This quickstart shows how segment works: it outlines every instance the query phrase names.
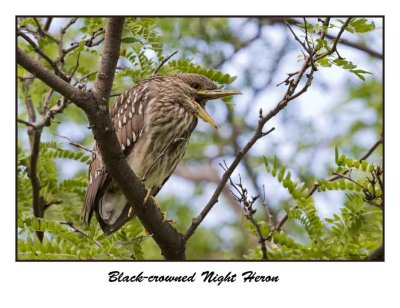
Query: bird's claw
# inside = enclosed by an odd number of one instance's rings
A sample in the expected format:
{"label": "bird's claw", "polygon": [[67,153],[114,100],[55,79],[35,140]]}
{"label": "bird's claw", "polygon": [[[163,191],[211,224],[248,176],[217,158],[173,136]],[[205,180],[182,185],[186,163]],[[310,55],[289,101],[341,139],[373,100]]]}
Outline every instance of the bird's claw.
{"label": "bird's claw", "polygon": [[144,199],[143,204],[145,204],[150,196],[150,194],[151,190],[149,189],[148,188],[146,195]]}
{"label": "bird's claw", "polygon": [[134,211],[133,207],[130,207],[128,212],[128,216],[129,218],[133,216],[134,212]]}

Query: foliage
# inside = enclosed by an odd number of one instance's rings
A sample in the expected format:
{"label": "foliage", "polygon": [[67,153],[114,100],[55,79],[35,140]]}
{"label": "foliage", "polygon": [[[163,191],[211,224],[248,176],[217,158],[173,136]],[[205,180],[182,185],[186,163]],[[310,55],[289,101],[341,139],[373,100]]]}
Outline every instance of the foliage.
{"label": "foliage", "polygon": [[[265,169],[274,177],[290,192],[294,205],[287,213],[289,219],[299,222],[306,234],[306,243],[301,243],[284,231],[274,229],[272,225],[263,230],[265,239],[272,234],[271,248],[268,252],[268,259],[331,260],[363,260],[381,244],[383,227],[382,222],[382,188],[378,181],[371,181],[376,175],[376,171],[382,167],[370,164],[366,161],[353,160],[344,154],[339,155],[336,147],[335,156],[337,167],[335,174],[360,172],[357,180],[341,178],[331,181],[323,179],[314,180],[320,193],[329,190],[337,190],[345,192],[345,199],[339,214],[335,214],[330,218],[321,219],[315,207],[313,195],[309,194],[310,189],[304,189],[304,183],[298,185],[299,181],[292,181],[290,171],[286,172],[286,167],[281,164],[278,165],[276,156],[272,167],[268,161],[264,156]],[[250,259],[260,256],[260,248],[245,256]],[[247,231],[256,236],[253,229],[247,226]],[[259,222],[267,226],[267,221],[260,218]]]}
{"label": "foliage", "polygon": [[[304,35],[308,40],[308,44],[313,46],[320,52],[321,56],[325,53],[329,53],[337,43],[334,39],[330,41],[325,38],[320,38],[314,37],[322,31],[335,28],[339,29],[346,23],[341,19],[336,19],[335,22],[331,22],[328,27],[322,26],[317,22],[314,26],[308,23],[298,25],[304,29]],[[317,64],[323,67],[330,67],[334,65],[340,68],[349,71],[365,82],[365,74],[370,74],[372,73],[358,68],[358,66],[352,62],[343,58],[337,51],[334,53],[326,57],[317,57]],[[369,22],[366,18],[352,18],[344,30],[353,33],[360,33],[369,32],[375,29],[375,25],[373,21]],[[308,39],[308,34],[311,37]]]}
{"label": "foliage", "polygon": [[[318,128],[305,121],[297,111],[301,101],[284,109],[276,126],[280,132],[293,126],[300,135],[300,142],[293,133],[288,139],[295,148],[293,156],[285,157],[279,145],[284,145],[283,139],[276,141],[272,133],[256,151],[250,151],[242,162],[245,182],[259,194],[262,184],[284,193],[274,195],[271,210],[272,222],[257,209],[253,216],[266,241],[268,260],[317,260],[363,259],[382,243],[382,209],[383,189],[379,182],[383,174],[379,148],[369,161],[353,159],[365,152],[366,147],[357,143],[357,135],[368,132],[375,139],[382,133],[382,82],[379,77],[357,66],[358,59],[346,59],[340,49],[328,56],[335,43],[334,39],[320,38],[321,31],[338,32],[345,23],[345,19],[332,19],[328,28],[309,18],[295,29],[301,31],[301,38],[317,50],[318,59],[314,64],[322,71],[329,71],[336,67],[358,77],[343,86],[347,96],[325,113],[331,117],[322,119],[338,123],[357,102],[361,102],[363,111],[370,113],[373,120],[357,119],[325,139],[320,139]],[[292,58],[293,42],[285,40],[280,52],[264,29],[275,26],[261,18],[238,19],[218,18],[126,18],[118,66],[112,90],[113,98],[139,81],[150,76],[172,52],[179,52],[159,68],[159,75],[166,75],[178,72],[201,73],[221,86],[241,89],[249,103],[235,106],[227,102],[207,105],[210,114],[216,114],[220,131],[214,131],[201,127],[193,135],[183,162],[193,170],[207,164],[216,169],[221,160],[230,160],[251,135],[257,123],[260,94],[277,92],[272,76],[278,71],[279,78],[288,72],[279,72],[280,60]],[[33,217],[33,193],[31,179],[31,154],[32,129],[23,124],[18,124],[17,165],[17,259],[23,260],[120,260],[162,259],[158,248],[136,218],[111,236],[104,236],[94,218],[90,226],[80,224],[80,213],[87,184],[87,169],[92,154],[70,145],[56,135],[67,135],[86,148],[93,147],[93,139],[85,114],[71,105],[53,119],[50,127],[43,127],[37,161],[37,175],[40,182],[40,199],[45,208],[44,218]],[[41,34],[37,25],[45,26],[46,18],[26,18],[18,18],[18,25],[58,67],[71,78],[71,85],[90,90],[96,77],[104,34],[105,18],[77,18],[55,18],[47,36]],[[226,194],[214,209],[223,212],[219,217],[207,218],[210,222],[198,229],[186,248],[187,259],[262,259],[257,227],[244,216],[231,209]],[[173,177],[158,197],[167,219],[172,219],[178,232],[184,232],[204,205],[215,184],[214,180],[180,184],[180,179]],[[18,89],[17,118],[32,121],[28,103],[32,103],[37,123],[63,99],[58,93],[49,93],[49,88],[18,65]],[[317,175],[311,162],[298,163],[301,157],[314,158],[310,153],[323,144],[331,154],[336,146],[335,167],[324,159],[320,164],[326,175],[342,174],[337,180]],[[354,38],[372,33],[376,28],[374,21],[366,18],[352,18],[344,31]],[[334,191],[343,195],[343,200],[336,201],[338,210],[323,218],[316,195],[327,195]],[[19,37],[17,46],[50,70],[54,69],[46,59],[38,56],[31,44]],[[289,219],[279,231],[275,229],[275,223],[286,213]],[[289,33],[283,23],[272,32]],[[41,231],[44,235],[42,243],[37,237]],[[235,63],[236,54],[242,57]],[[63,49],[57,44],[62,39]],[[343,152],[339,155],[338,145]]]}

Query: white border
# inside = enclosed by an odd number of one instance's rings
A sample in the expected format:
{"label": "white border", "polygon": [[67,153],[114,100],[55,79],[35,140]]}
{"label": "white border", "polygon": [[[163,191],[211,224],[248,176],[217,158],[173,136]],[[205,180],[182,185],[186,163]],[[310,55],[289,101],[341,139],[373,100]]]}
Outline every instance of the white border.
{"label": "white border", "polygon": [[[398,288],[399,236],[399,197],[395,194],[398,190],[400,173],[396,164],[400,152],[398,147],[399,117],[398,73],[399,59],[398,11],[392,1],[387,1],[384,8],[376,6],[385,2],[368,1],[356,2],[340,0],[324,4],[320,1],[288,1],[279,2],[247,0],[240,5],[230,1],[212,1],[208,0],[179,2],[172,0],[155,2],[123,1],[106,3],[102,1],[25,1],[2,2],[1,33],[1,53],[2,83],[1,106],[4,110],[0,120],[3,144],[1,154],[2,186],[2,220],[1,263],[2,301],[16,307],[69,307],[73,306],[122,307],[145,305],[149,307],[165,306],[170,307],[206,306],[213,307],[220,305],[232,307],[241,307],[253,305],[280,307],[292,306],[303,307],[376,307],[386,303],[399,303],[396,292]],[[333,262],[328,263],[314,262],[299,262],[244,263],[216,262],[165,263],[161,262],[133,263],[73,263],[69,262],[15,263],[15,234],[14,191],[10,187],[15,181],[14,159],[15,151],[14,121],[15,23],[15,15],[32,14],[89,14],[127,14],[167,14],[168,15],[231,14],[249,15],[294,14],[386,14],[386,98],[385,102],[386,156],[386,214],[385,229],[386,262],[375,263]],[[240,275],[242,271],[253,270],[265,275],[280,275],[280,281],[276,284],[246,284],[239,282],[218,286],[197,282],[193,284],[146,284],[111,284],[107,282],[107,273],[113,270],[123,271],[132,275],[142,271],[148,274],[190,274],[197,270],[199,276],[203,270],[213,270],[222,274],[232,271]]]}

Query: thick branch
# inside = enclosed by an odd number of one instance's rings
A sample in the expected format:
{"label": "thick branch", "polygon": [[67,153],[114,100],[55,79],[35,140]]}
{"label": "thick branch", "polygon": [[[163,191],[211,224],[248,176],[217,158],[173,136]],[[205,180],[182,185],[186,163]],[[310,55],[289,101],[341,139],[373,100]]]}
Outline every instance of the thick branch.
{"label": "thick branch", "polygon": [[105,47],[98,76],[96,80],[94,92],[84,92],[73,87],[29,57],[18,48],[17,53],[17,63],[22,66],[52,88],[84,110],[88,118],[96,141],[100,149],[104,163],[108,172],[117,183],[143,225],[157,243],[166,259],[185,259],[185,248],[183,238],[168,222],[164,221],[164,217],[160,210],[151,197],[143,206],[143,201],[147,192],[142,182],[133,172],[127,163],[122,153],[106,104],[111,90],[114,73],[118,59],[123,20],[122,18],[110,18],[106,30]]}
{"label": "thick branch", "polygon": [[122,31],[124,19],[122,18],[109,18],[107,21],[105,36],[104,47],[103,54],[102,54],[100,67],[94,85],[93,91],[97,99],[106,104],[111,93],[112,83],[117,64],[119,58],[119,54]]}

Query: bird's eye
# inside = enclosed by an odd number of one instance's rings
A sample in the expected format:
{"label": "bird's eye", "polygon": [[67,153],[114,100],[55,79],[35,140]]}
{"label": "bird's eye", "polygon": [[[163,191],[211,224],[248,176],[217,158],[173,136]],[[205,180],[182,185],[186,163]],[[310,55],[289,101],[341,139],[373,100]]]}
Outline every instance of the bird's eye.
{"label": "bird's eye", "polygon": [[197,90],[201,88],[200,84],[198,83],[193,83],[192,82],[191,87]]}

